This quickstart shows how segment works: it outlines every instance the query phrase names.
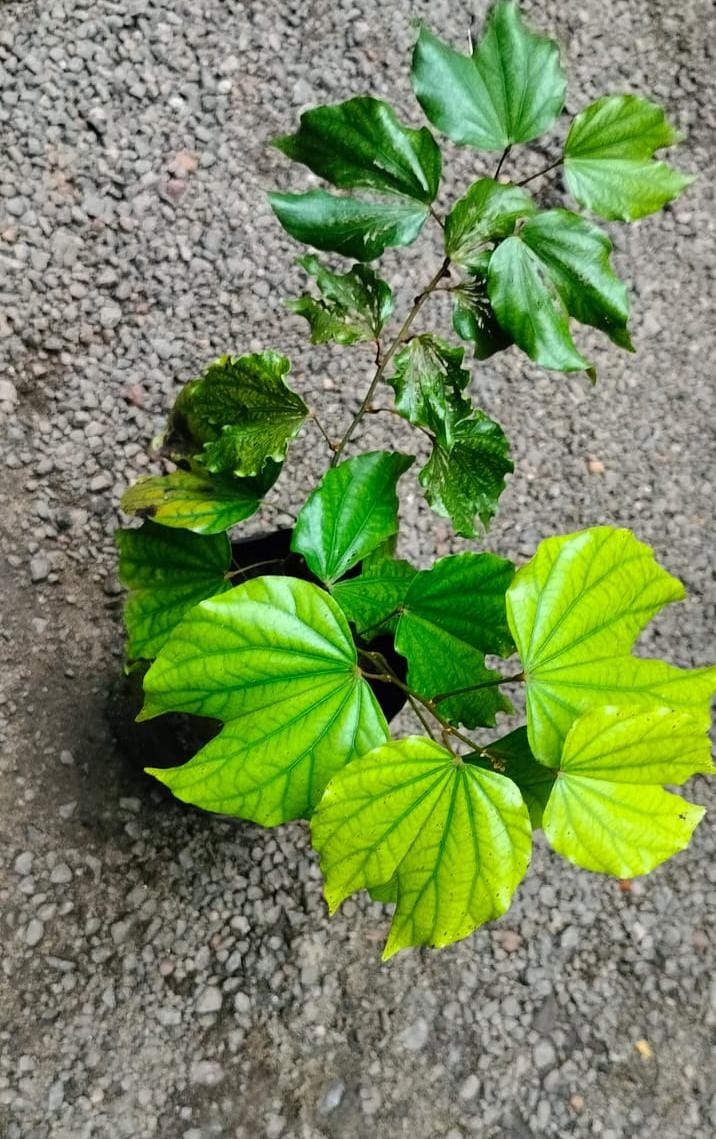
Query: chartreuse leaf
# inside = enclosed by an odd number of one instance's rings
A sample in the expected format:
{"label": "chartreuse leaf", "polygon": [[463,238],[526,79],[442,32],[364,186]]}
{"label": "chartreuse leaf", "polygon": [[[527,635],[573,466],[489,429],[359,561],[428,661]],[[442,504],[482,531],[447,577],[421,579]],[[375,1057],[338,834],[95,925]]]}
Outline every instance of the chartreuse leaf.
{"label": "chartreuse leaf", "polygon": [[203,470],[177,470],[164,476],[148,476],[140,479],[125,492],[120,502],[121,509],[127,513],[150,519],[165,526],[185,529],[203,534],[216,534],[253,515],[259,508],[262,497],[277,478],[281,468],[281,464],[267,463],[260,478],[242,479],[214,476]]}
{"label": "chartreuse leaf", "polygon": [[389,247],[410,245],[418,236],[429,214],[429,206],[405,199],[386,202],[374,202],[345,197],[338,197],[322,190],[313,190],[302,194],[269,193],[268,200],[282,227],[297,240],[321,250],[332,251],[361,262],[370,261],[378,257]]}
{"label": "chartreuse leaf", "polygon": [[479,410],[474,410],[470,416],[454,423],[450,436],[442,431],[436,435],[431,456],[419,474],[419,480],[425,491],[426,500],[437,514],[450,518],[456,533],[469,538],[476,537],[475,517],[478,516],[485,530],[496,511],[499,498],[505,487],[505,475],[514,469],[509,456],[509,444],[500,425]]}
{"label": "chartreuse leaf", "polygon": [[119,580],[130,592],[124,607],[124,619],[128,634],[127,654],[130,659],[151,659],[156,656],[172,631],[196,603],[231,588],[225,576],[231,564],[231,546],[225,533],[207,536],[160,526],[147,521],[138,530],[118,530],[115,535],[119,551]]}
{"label": "chartreuse leaf", "polygon": [[437,194],[441,169],[441,153],[428,128],[412,129],[400,123],[391,107],[383,101],[370,97],[356,97],[335,106],[320,106],[302,114],[298,132],[274,140],[274,145],[290,158],[307,166],[316,174],[340,188],[365,188],[431,203]]}
{"label": "chartreuse leaf", "polygon": [[583,712],[608,705],[644,707],[664,706],[689,713],[703,729],[709,724],[709,699],[716,685],[716,668],[680,669],[659,660],[640,659],[629,654],[644,625],[668,603],[684,598],[683,586],[656,563],[651,550],[626,530],[599,527],[543,540],[532,560],[518,571],[506,594],[509,625],[526,673],[527,712],[530,747],[538,761],[557,767],[568,730]]}
{"label": "chartreuse leaf", "polygon": [[312,343],[323,343],[331,341],[347,346],[361,340],[376,340],[393,311],[392,292],[389,285],[365,265],[356,265],[346,274],[336,274],[322,265],[317,257],[308,255],[297,259],[299,264],[314,278],[322,294],[322,299],[318,300],[308,295],[287,302],[289,309],[309,321]]}
{"label": "chartreuse leaf", "polygon": [[515,649],[506,620],[505,593],[515,571],[511,562],[491,554],[466,553],[440,558],[430,570],[418,572],[404,562],[385,562],[333,587],[333,594],[361,633],[389,627],[394,633],[396,650],[408,659],[408,685],[426,699],[475,685],[475,689],[439,702],[440,712],[450,720],[470,727],[494,725],[497,711],[512,712],[512,705],[499,691],[500,674],[485,667],[485,652],[507,656]]}
{"label": "chartreuse leaf", "polygon": [[461,367],[465,349],[452,347],[434,334],[422,334],[411,339],[405,348],[395,356],[396,372],[386,380],[394,388],[396,409],[411,423],[435,433],[441,432],[448,442],[452,442],[452,428],[456,420],[466,417],[471,409],[470,403],[461,395],[470,380],[470,373]]}
{"label": "chartreuse leaf", "polygon": [[517,785],[528,809],[533,829],[542,828],[543,813],[555,783],[556,771],[535,760],[529,745],[527,729],[523,726],[487,746],[484,753],[475,753],[466,758],[466,762],[491,770],[497,770]]}
{"label": "chartreuse leaf", "polygon": [[695,178],[672,169],[666,163],[653,160],[654,151],[680,141],[680,134],[667,123],[662,107],[634,95],[615,95],[601,98],[582,111],[573,121],[564,147],[564,169],[568,190],[579,204],[606,219],[631,221],[657,211],[680,194]]}
{"label": "chartreuse leaf", "polygon": [[333,912],[349,894],[366,887],[388,901],[395,897],[396,907],[383,956],[385,960],[401,949],[420,944],[441,947],[467,936],[483,923],[504,914],[528,866],[531,853],[531,833],[528,813],[516,786],[501,775],[466,764],[428,738],[410,737],[381,746],[347,766],[331,780],[311,821],[312,840],[320,856],[328,905]]}
{"label": "chartreuse leaf", "polygon": [[445,251],[451,261],[470,272],[481,271],[484,263],[484,253],[487,243],[504,239],[512,234],[518,219],[536,214],[538,208],[528,193],[515,185],[500,183],[490,178],[481,178],[472,185],[464,196],[454,206],[445,221]]}
{"label": "chartreuse leaf", "polygon": [[358,673],[355,647],[345,618],[332,598],[318,587],[294,578],[259,577],[194,607],[174,631],[144,679],[146,702],[139,719],[148,719],[167,711],[183,711],[224,720],[223,730],[191,760],[179,768],[147,770],[170,788],[176,797],[211,811],[238,816],[268,826],[310,815],[330,778],[344,765],[388,739],[386,722],[368,684]]}
{"label": "chartreuse leaf", "polygon": [[559,49],[554,41],[529,31],[523,23],[516,2],[498,2],[490,13],[485,32],[470,56],[465,56],[448,46],[423,27],[414,51],[412,67],[413,89],[429,121],[456,142],[485,150],[500,150],[512,144],[530,141],[546,131],[563,108],[566,90],[566,80],[559,61]]}
{"label": "chartreuse leaf", "polygon": [[645,708],[602,707],[582,715],[572,726],[566,737],[556,779],[544,813],[544,831],[552,847],[566,858],[584,868],[626,878],[644,874],[687,846],[693,832],[705,810],[663,789],[662,784],[680,784],[698,772],[711,772],[710,744],[702,725],[687,712],[661,707]]}
{"label": "chartreuse leaf", "polygon": [[576,349],[569,327],[569,316],[603,331],[620,347],[633,351],[627,328],[629,308],[626,286],[615,274],[609,262],[612,244],[605,232],[571,211],[556,209],[528,218],[517,233],[501,243],[491,257],[488,272],[488,294],[498,321],[530,357],[544,367],[562,371],[585,370],[592,366]]}
{"label": "chartreuse leaf", "polygon": [[285,457],[289,441],[298,433],[309,411],[301,398],[286,385],[283,378],[291,368],[287,358],[274,352],[266,351],[240,357],[224,356],[209,366],[203,376],[187,384],[180,393],[173,408],[166,445],[189,451],[210,473],[246,477],[258,475],[267,461],[281,462]]}
{"label": "chartreuse leaf", "polygon": [[328,470],[301,510],[294,528],[291,547],[294,552],[302,554],[312,572],[328,585],[341,577],[353,566],[398,530],[398,501],[396,491],[397,480],[414,462],[413,456],[389,452],[371,452],[343,462]]}

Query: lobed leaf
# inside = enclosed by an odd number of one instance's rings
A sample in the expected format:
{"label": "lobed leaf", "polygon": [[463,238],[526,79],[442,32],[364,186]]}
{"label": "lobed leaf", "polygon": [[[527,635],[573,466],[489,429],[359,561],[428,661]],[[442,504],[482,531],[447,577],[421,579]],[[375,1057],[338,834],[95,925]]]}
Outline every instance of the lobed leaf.
{"label": "lobed leaf", "polygon": [[325,251],[332,251],[361,262],[370,261],[380,256],[389,247],[410,245],[417,238],[429,214],[428,207],[418,202],[404,200],[387,202],[373,202],[347,197],[338,197],[322,190],[313,190],[302,194],[272,193],[268,195],[270,205],[284,229],[297,240]]}
{"label": "lobed leaf", "polygon": [[653,160],[654,151],[679,142],[680,136],[668,123],[661,107],[636,95],[614,95],[600,98],[576,116],[569,131],[564,150],[565,181],[570,192],[580,205],[609,220],[632,221],[661,209],[694,181],[694,177],[671,169],[666,163]]}
{"label": "lobed leaf", "polygon": [[321,301],[308,295],[286,302],[291,311],[304,317],[310,324],[312,344],[332,341],[344,345],[349,345],[360,341],[377,339],[393,311],[392,292],[389,285],[365,265],[356,265],[345,275],[330,272],[313,254],[298,258],[298,263],[315,279],[322,294]]}
{"label": "lobed leaf", "polygon": [[238,816],[268,826],[310,815],[330,778],[344,765],[388,739],[387,725],[369,685],[357,671],[356,652],[345,617],[331,597],[317,586],[293,578],[259,577],[194,607],[174,631],[144,679],[146,702],[139,719],[148,719],[167,711],[182,711],[224,720],[223,730],[184,766],[167,769],[147,769],[180,799],[208,810]]}
{"label": "lobed leaf", "polygon": [[470,373],[461,367],[465,349],[452,347],[432,333],[413,337],[395,357],[395,373],[386,380],[394,388],[396,409],[412,424],[442,435],[450,443],[452,439],[454,422],[469,415],[472,406],[461,394],[470,381]]}
{"label": "lobed leaf", "polygon": [[472,344],[475,357],[480,360],[488,359],[497,352],[509,347],[513,342],[513,338],[499,324],[488,295],[486,277],[474,275],[455,290],[453,312],[453,328],[457,335]]}
{"label": "lobed leaf", "polygon": [[509,444],[500,426],[479,410],[474,410],[469,417],[462,419],[453,426],[451,441],[444,432],[435,437],[431,456],[419,474],[419,480],[425,491],[426,500],[437,514],[450,518],[456,533],[469,538],[476,538],[475,516],[486,530],[497,509],[498,500],[505,487],[505,475],[514,469],[509,456]]}
{"label": "lobed leaf", "polygon": [[452,262],[471,272],[480,272],[483,266],[485,249],[489,243],[501,240],[512,234],[519,219],[533,215],[537,212],[537,207],[528,193],[515,185],[500,183],[491,178],[481,178],[474,183],[467,192],[453,207],[445,222],[445,252]]}
{"label": "lobed leaf", "polygon": [[120,501],[121,509],[128,514],[150,519],[164,526],[181,528],[203,534],[216,534],[253,515],[259,508],[262,497],[277,478],[281,468],[280,464],[268,463],[259,479],[239,479],[214,476],[203,470],[177,470],[164,476],[148,476],[141,478],[126,491]]}
{"label": "lobed leaf", "polygon": [[501,150],[512,144],[530,141],[548,129],[563,108],[566,91],[566,80],[559,61],[559,49],[554,41],[529,31],[523,22],[516,2],[499,2],[490,13],[484,34],[469,57],[458,53],[422,26],[413,56],[412,77],[414,91],[430,122],[457,143],[485,150]]}
{"label": "lobed leaf", "polygon": [[500,775],[465,764],[433,741],[417,736],[382,745],[345,768],[329,784],[311,822],[312,840],[320,855],[328,906],[333,912],[348,895],[364,887],[383,899],[397,901],[383,957],[387,959],[400,949],[415,945],[444,946],[467,936],[482,924],[504,913],[528,866],[531,852],[531,836],[528,812],[515,785]]}
{"label": "lobed leaf", "polygon": [[119,551],[119,580],[130,592],[124,607],[124,619],[128,634],[127,655],[130,660],[151,659],[157,655],[172,631],[196,603],[231,588],[225,576],[231,564],[231,546],[225,533],[207,536],[161,526],[145,521],[139,530],[117,530],[115,536]]}

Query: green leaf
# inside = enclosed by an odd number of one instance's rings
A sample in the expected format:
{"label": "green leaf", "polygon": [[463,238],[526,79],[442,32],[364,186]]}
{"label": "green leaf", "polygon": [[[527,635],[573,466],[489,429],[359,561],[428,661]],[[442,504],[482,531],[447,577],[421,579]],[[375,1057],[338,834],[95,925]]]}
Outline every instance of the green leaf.
{"label": "green leaf", "polygon": [[428,207],[419,203],[405,201],[377,202],[338,197],[322,190],[314,190],[301,194],[272,193],[268,195],[270,205],[284,229],[297,240],[325,251],[332,251],[361,262],[370,261],[380,256],[389,247],[410,245],[418,236],[429,213]]}
{"label": "green leaf", "polygon": [[293,578],[259,577],[194,607],[176,629],[145,677],[146,704],[139,718],[148,719],[167,711],[182,711],[224,720],[223,730],[188,763],[168,770],[147,769],[180,799],[212,811],[239,816],[267,826],[310,815],[330,778],[344,765],[388,739],[387,725],[369,686],[358,673],[355,647],[345,618],[332,598],[317,586]]}
{"label": "green leaf", "polygon": [[370,97],[356,97],[338,105],[317,107],[302,114],[298,133],[274,140],[274,145],[290,158],[307,166],[316,174],[340,188],[366,188],[410,198],[430,204],[437,194],[441,170],[441,153],[428,128],[412,129],[400,123],[391,107],[383,101]]}
{"label": "green leaf", "polygon": [[312,254],[297,259],[299,264],[315,278],[323,299],[317,300],[308,295],[287,302],[288,307],[295,313],[304,317],[310,323],[312,344],[332,341],[344,345],[349,345],[360,341],[377,339],[393,311],[393,300],[390,286],[365,265],[356,265],[345,275],[335,274],[328,269]]}
{"label": "green leaf", "polygon": [[671,169],[666,163],[653,160],[654,151],[680,141],[680,134],[669,125],[661,107],[635,95],[615,95],[601,98],[589,106],[574,119],[565,144],[564,153],[565,180],[569,191],[579,204],[606,219],[631,221],[653,213],[675,198],[694,181],[694,177]]}
{"label": "green leaf", "polygon": [[557,778],[544,813],[544,833],[556,851],[581,867],[627,879],[647,872],[687,846],[694,829],[703,816],[704,809],[664,790],[661,783],[680,784],[697,772],[712,772],[709,742],[702,725],[687,713],[660,707],[648,709],[603,707],[587,713],[575,721],[566,737]]}
{"label": "green leaf", "polygon": [[515,649],[506,619],[505,594],[515,569],[510,562],[494,555],[467,553],[440,558],[430,570],[418,572],[405,562],[387,561],[363,569],[362,575],[334,585],[332,593],[360,634],[388,629],[394,633],[395,649],[409,660],[408,685],[426,699],[471,686],[484,685],[441,702],[439,711],[454,723],[460,722],[469,727],[494,725],[497,711],[512,712],[512,705],[499,691],[500,674],[485,667],[485,652],[507,656]]}
{"label": "green leaf", "polygon": [[490,758],[478,752],[465,757],[465,761],[488,770],[498,770],[518,786],[529,812],[533,829],[542,828],[543,813],[555,783],[556,771],[536,761],[529,746],[527,730],[524,726],[485,746]]}
{"label": "green leaf", "polygon": [[453,262],[470,272],[480,271],[484,263],[485,248],[488,243],[501,240],[511,235],[518,220],[536,213],[538,208],[528,193],[515,185],[500,183],[490,178],[481,178],[474,183],[467,192],[454,206],[445,221],[445,252]]}
{"label": "green leaf", "polygon": [[121,509],[127,513],[150,519],[165,526],[181,528],[204,534],[214,534],[227,529],[251,516],[258,510],[263,495],[276,479],[281,469],[280,464],[268,463],[260,479],[246,479],[220,478],[203,471],[178,470],[164,476],[148,476],[140,479],[124,493],[120,502]]}
{"label": "green leaf", "polygon": [[225,533],[207,536],[160,526],[146,520],[139,530],[117,530],[115,536],[119,551],[119,580],[130,592],[124,607],[124,619],[128,634],[127,655],[131,660],[150,659],[156,656],[172,631],[191,608],[200,601],[229,589],[225,575],[231,564],[231,546]]}
{"label": "green leaf", "polygon": [[333,912],[347,896],[360,889],[378,890],[389,901],[395,888],[396,907],[383,957],[387,959],[400,949],[419,944],[441,947],[466,937],[485,922],[504,914],[527,868],[531,853],[531,835],[528,812],[515,785],[500,775],[465,764],[433,741],[416,736],[382,745],[343,769],[329,784],[311,822],[312,840],[320,855],[328,906]]}
{"label": "green leaf", "polygon": [[516,4],[502,2],[495,5],[490,14],[484,35],[468,57],[457,52],[422,27],[413,57],[412,78],[414,91],[430,122],[457,143],[485,150],[501,150],[512,144],[530,141],[546,131],[564,107],[566,80],[559,61],[559,49],[554,41],[529,31],[524,24]]}
{"label": "green leaf", "polygon": [[499,497],[505,488],[505,475],[514,469],[509,456],[509,444],[500,426],[479,410],[474,410],[470,417],[461,420],[453,426],[451,442],[444,434],[436,436],[430,458],[419,474],[419,481],[425,489],[426,500],[437,514],[450,518],[456,533],[469,538],[476,538],[475,515],[486,530],[496,511]]}
{"label": "green leaf", "polygon": [[443,435],[448,442],[452,442],[452,429],[456,420],[466,417],[470,411],[470,404],[461,393],[470,381],[470,373],[461,367],[465,349],[453,347],[432,334],[423,334],[412,338],[404,349],[397,354],[394,361],[396,372],[386,380],[394,388],[396,409],[412,424]]}
{"label": "green leaf", "polygon": [[308,409],[301,398],[286,385],[283,378],[291,368],[288,359],[274,352],[267,351],[239,357],[224,356],[210,365],[203,376],[186,384],[177,398],[171,416],[166,445],[170,453],[190,455],[211,473],[247,477],[258,475],[267,461],[280,462],[285,458],[289,441],[297,435],[308,413]]}
{"label": "green leaf", "polygon": [[487,294],[486,278],[475,276],[454,290],[453,327],[458,336],[472,343],[475,357],[480,360],[484,360],[513,344],[513,339],[499,324]]}
{"label": "green leaf", "polygon": [[620,347],[633,351],[627,328],[629,308],[626,286],[615,274],[609,262],[612,244],[605,232],[570,211],[554,209],[528,219],[517,234],[501,243],[491,257],[488,274],[488,292],[495,313],[500,323],[531,358],[544,367],[562,371],[585,370],[592,366],[575,348],[569,326],[569,316],[603,331]]}
{"label": "green leaf", "polygon": [[396,485],[399,478],[414,462],[415,457],[391,452],[371,452],[343,462],[328,470],[301,510],[294,528],[291,547],[294,552],[302,554],[312,572],[327,584],[334,582],[398,530],[398,504]]}
{"label": "green leaf", "polygon": [[527,710],[530,746],[537,760],[557,767],[565,738],[572,724],[583,712],[608,705],[649,707],[662,706],[689,712],[704,728],[709,723],[709,700],[716,684],[716,668],[688,670],[677,668],[658,660],[639,659],[629,654],[639,633],[665,604],[684,598],[683,586],[657,564],[649,547],[641,543],[628,531],[604,526],[543,540],[532,560],[519,570],[507,593],[508,620],[526,674]]}

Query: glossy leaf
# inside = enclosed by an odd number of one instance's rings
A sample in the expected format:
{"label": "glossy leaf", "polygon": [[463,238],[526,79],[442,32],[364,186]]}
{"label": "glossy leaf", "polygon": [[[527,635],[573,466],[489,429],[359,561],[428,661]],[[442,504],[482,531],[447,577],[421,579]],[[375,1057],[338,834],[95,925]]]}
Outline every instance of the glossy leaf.
{"label": "glossy leaf", "polygon": [[523,726],[504,737],[487,745],[486,750],[490,756],[477,753],[465,757],[466,761],[488,770],[497,770],[517,785],[528,809],[533,829],[541,828],[543,823],[543,813],[555,784],[556,771],[535,760],[529,745],[527,729]]}
{"label": "glossy leaf", "polygon": [[484,263],[484,252],[488,243],[504,239],[512,234],[519,219],[535,214],[538,208],[528,193],[515,185],[501,183],[489,178],[481,178],[472,185],[464,196],[454,206],[445,221],[445,252],[453,262],[469,272],[480,271]]}
{"label": "glossy leaf", "polygon": [[430,458],[419,474],[420,483],[425,489],[426,500],[437,514],[450,518],[456,533],[469,538],[477,537],[475,517],[479,517],[483,527],[487,528],[496,511],[499,498],[505,487],[505,475],[514,469],[509,456],[509,444],[500,426],[478,409],[454,425],[450,442],[444,433],[436,436]]}
{"label": "glossy leaf", "polygon": [[176,527],[204,534],[216,534],[248,518],[258,510],[263,495],[277,477],[281,468],[279,464],[268,464],[260,479],[237,479],[213,476],[207,472],[178,470],[166,475],[142,477],[124,493],[120,502],[121,509],[127,513],[150,519],[165,526]]}
{"label": "glossy leaf", "polygon": [[532,560],[519,570],[507,593],[508,620],[526,675],[528,729],[531,749],[539,761],[557,767],[568,730],[583,712],[608,705],[645,707],[663,706],[690,713],[703,728],[709,724],[709,700],[716,684],[716,668],[680,669],[659,660],[640,659],[629,654],[640,631],[665,604],[684,598],[683,586],[656,563],[651,550],[626,530],[601,527],[543,540]]}
{"label": "glossy leaf", "polygon": [[498,321],[530,357],[544,367],[562,371],[587,370],[592,366],[576,349],[569,327],[569,316],[602,330],[620,347],[633,351],[627,328],[629,307],[626,287],[615,274],[609,262],[612,244],[605,232],[570,211],[554,209],[528,219],[518,233],[502,242],[491,257],[488,274],[488,293]]}
{"label": "glossy leaf", "polygon": [[380,256],[389,247],[410,245],[418,236],[429,213],[428,207],[420,203],[405,200],[385,202],[373,202],[346,197],[338,197],[321,190],[315,190],[300,194],[268,194],[270,204],[280,223],[289,234],[297,240],[321,250],[334,252],[361,262],[370,261]]}
{"label": "glossy leaf", "polygon": [[285,457],[289,442],[299,431],[309,411],[303,401],[283,380],[290,368],[288,358],[268,351],[239,357],[224,356],[209,366],[203,376],[187,384],[180,392],[171,415],[167,448],[180,447],[213,474],[251,477],[259,474],[268,460],[280,463]]}
{"label": "glossy leaf", "polygon": [[323,343],[331,341],[344,345],[349,345],[360,341],[377,339],[393,311],[392,292],[389,285],[365,265],[356,265],[346,274],[336,274],[328,269],[312,254],[298,259],[298,263],[315,279],[323,297],[319,300],[307,295],[287,302],[289,309],[309,321],[312,343]]}
{"label": "glossy leaf", "polygon": [[471,405],[461,394],[470,381],[470,373],[461,366],[465,349],[452,347],[443,340],[432,334],[422,334],[411,339],[405,348],[398,353],[394,360],[396,372],[386,380],[394,388],[396,409],[412,424],[442,435],[448,442],[452,442],[454,423],[469,414]]}
{"label": "glossy leaf", "polygon": [[397,481],[415,460],[412,456],[389,452],[371,452],[343,462],[328,470],[301,510],[294,529],[291,548],[294,552],[302,554],[312,572],[323,581],[329,584],[336,581],[363,558],[398,530],[398,500],[396,492]]}
{"label": "glossy leaf", "polygon": [[564,153],[565,178],[569,191],[579,204],[606,219],[631,221],[653,213],[678,196],[695,179],[670,168],[666,163],[653,160],[654,151],[680,141],[680,134],[667,123],[662,107],[634,95],[615,95],[601,98],[589,106],[574,119],[565,144]]}
{"label": "glossy leaf", "polygon": [[417,736],[383,745],[346,767],[330,782],[311,822],[312,840],[320,855],[328,905],[332,912],[352,893],[364,887],[397,904],[383,956],[385,960],[402,948],[417,945],[443,946],[464,938],[485,922],[504,914],[528,866],[531,853],[531,835],[528,812],[515,785],[502,776],[464,763],[433,741]]}
{"label": "glossy leaf", "polygon": [[566,80],[559,61],[559,50],[556,42],[526,29],[515,2],[499,2],[491,10],[484,35],[468,57],[454,50],[423,27],[414,52],[412,70],[413,89],[430,122],[456,142],[485,150],[502,150],[510,144],[531,141],[548,129],[563,108],[566,90]]}
{"label": "glossy leaf", "polygon": [[369,634],[373,636],[383,631],[394,631],[400,607],[404,604],[408,588],[418,571],[406,561],[389,558],[381,559],[373,562],[367,557],[363,563],[360,575],[337,582],[333,586],[331,591],[344,613],[360,635]]}
{"label": "glossy leaf", "polygon": [[441,153],[428,128],[412,129],[400,123],[391,107],[383,101],[370,97],[357,97],[337,105],[317,107],[302,114],[299,132],[275,140],[274,144],[290,158],[307,166],[316,174],[340,188],[366,188],[410,198],[430,204],[437,194],[441,169]]}
{"label": "glossy leaf", "polygon": [[229,589],[230,585],[225,576],[231,565],[231,546],[225,533],[207,536],[180,530],[174,530],[146,521],[139,530],[118,530],[115,535],[119,551],[119,580],[130,592],[124,607],[124,619],[128,634],[127,655],[130,660],[151,659],[156,656],[172,631],[191,608],[200,601]]}
{"label": "glossy leaf", "polygon": [[513,343],[513,339],[498,322],[487,293],[486,278],[475,276],[462,284],[454,293],[453,327],[458,336],[472,344],[475,357],[480,360],[488,359],[497,352],[505,349]]}
{"label": "glossy leaf", "polygon": [[544,813],[544,832],[554,849],[579,866],[627,879],[647,872],[687,846],[694,829],[704,814],[704,809],[664,790],[661,783],[680,784],[698,772],[711,772],[710,743],[702,725],[687,713],[660,707],[648,709],[603,707],[589,712],[577,719],[566,736],[557,778]]}
{"label": "glossy leaf", "polygon": [[170,788],[176,797],[211,811],[243,817],[267,826],[310,815],[330,778],[344,765],[388,739],[386,722],[369,686],[357,672],[356,652],[344,614],[328,594],[310,583],[279,576],[254,579],[193,608],[169,639],[144,679],[146,702],[139,719],[148,719],[167,711],[182,711],[223,720],[225,727],[193,759],[179,768],[147,770]]}

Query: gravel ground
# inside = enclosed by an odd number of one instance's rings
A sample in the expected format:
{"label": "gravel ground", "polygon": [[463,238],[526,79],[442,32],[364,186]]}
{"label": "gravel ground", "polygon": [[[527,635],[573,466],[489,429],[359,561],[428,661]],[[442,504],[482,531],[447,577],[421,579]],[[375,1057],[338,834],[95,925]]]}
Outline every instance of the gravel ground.
{"label": "gravel ground", "polygon": [[[716,1125],[708,1061],[716,995],[709,987],[715,893],[713,832],[702,825],[690,850],[632,888],[568,867],[541,845],[509,916],[444,953],[408,952],[381,966],[385,911],[360,896],[329,923],[303,825],[272,832],[193,815],[127,771],[107,725],[105,702],[122,663],[113,535],[120,491],[151,464],[145,449],[179,383],[220,352],[276,347],[293,357],[296,384],[337,429],[370,364],[366,354],[305,350],[302,323],[286,316],[280,299],[296,289],[295,247],[270,219],[262,190],[308,184],[265,140],[294,125],[303,106],[373,89],[418,121],[406,74],[414,15],[445,36],[469,25],[470,6],[436,0],[400,4],[207,0],[6,0],[0,6],[0,370],[3,618],[1,889],[3,944],[0,1040],[0,1132],[4,1139],[276,1139],[626,1137],[709,1139]],[[618,265],[633,287],[636,358],[594,339],[601,383],[543,375],[511,351],[479,370],[480,401],[513,438],[518,466],[490,539],[491,548],[523,560],[543,535],[606,521],[631,526],[689,586],[690,600],[658,620],[643,644],[683,665],[706,662],[714,600],[707,526],[712,507],[709,293],[714,273],[713,188],[705,175],[673,209],[618,233]],[[605,90],[638,89],[663,101],[685,133],[681,167],[706,171],[714,123],[712,6],[705,0],[591,1],[529,0],[524,11],[568,45],[571,109]],[[458,546],[414,494],[406,501],[404,550],[420,561]],[[438,262],[432,237],[402,257],[386,257],[386,273],[410,295]],[[294,449],[281,501],[295,508],[323,462],[318,438]],[[401,441],[375,416],[370,442],[387,447]],[[457,186],[477,171],[464,152],[454,155]],[[706,784],[696,780],[692,797],[707,802]],[[560,183],[544,187],[559,202]]]}

